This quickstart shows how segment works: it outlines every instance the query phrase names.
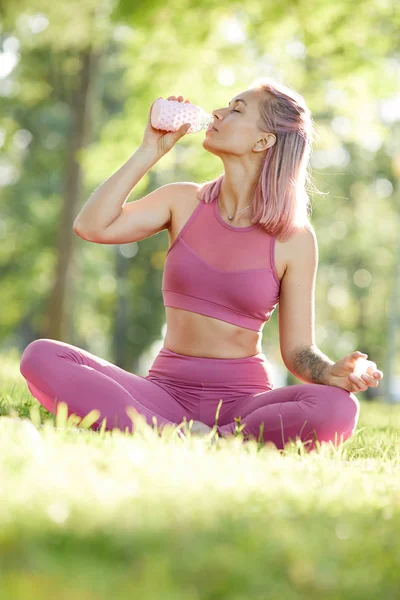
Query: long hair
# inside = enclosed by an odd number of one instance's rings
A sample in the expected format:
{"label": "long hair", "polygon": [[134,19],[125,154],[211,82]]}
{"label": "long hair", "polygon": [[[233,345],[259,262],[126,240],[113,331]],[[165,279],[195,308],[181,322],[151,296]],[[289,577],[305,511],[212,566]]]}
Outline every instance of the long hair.
{"label": "long hair", "polygon": [[[252,204],[252,224],[259,223],[271,236],[275,236],[285,242],[297,229],[306,228],[313,229],[309,217],[312,209],[310,200],[306,190],[306,184],[311,182],[311,175],[308,169],[314,133],[313,119],[303,97],[290,87],[268,78],[260,78],[255,80],[250,89],[257,89],[262,91],[259,107],[260,117],[257,124],[261,130],[275,134],[276,140],[273,146],[267,149]],[[197,192],[198,199],[206,203],[217,201],[224,175],[224,171],[217,179],[203,182]]]}

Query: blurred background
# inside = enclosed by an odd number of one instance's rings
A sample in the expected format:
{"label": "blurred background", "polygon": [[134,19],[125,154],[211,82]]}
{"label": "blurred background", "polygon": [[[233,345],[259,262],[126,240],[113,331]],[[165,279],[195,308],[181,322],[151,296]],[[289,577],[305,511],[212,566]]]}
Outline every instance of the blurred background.
{"label": "blurred background", "polygon": [[[73,221],[93,191],[134,153],[141,142],[151,104],[158,96],[182,95],[208,112],[227,104],[234,95],[248,88],[256,77],[270,76],[302,93],[315,120],[317,136],[311,160],[313,184],[326,195],[310,194],[312,209],[311,221],[318,237],[319,259],[316,287],[316,343],[334,361],[355,350],[365,351],[385,374],[377,390],[371,388],[357,397],[379,402],[400,403],[399,319],[400,305],[400,27],[399,4],[392,0],[283,0],[279,2],[194,0],[138,2],[111,0],[0,2],[0,275],[1,279],[0,354],[19,360],[26,345],[38,338],[58,339],[83,348],[143,377],[162,345],[165,332],[165,315],[160,288],[168,240],[166,230],[136,244],[102,245],[81,240],[72,230]],[[206,181],[222,174],[223,162],[202,148],[203,132],[186,136],[144,176],[128,198],[132,201],[167,183],[177,181]],[[285,369],[279,350],[278,307],[263,333],[263,348],[274,375],[274,388],[300,382]]]}

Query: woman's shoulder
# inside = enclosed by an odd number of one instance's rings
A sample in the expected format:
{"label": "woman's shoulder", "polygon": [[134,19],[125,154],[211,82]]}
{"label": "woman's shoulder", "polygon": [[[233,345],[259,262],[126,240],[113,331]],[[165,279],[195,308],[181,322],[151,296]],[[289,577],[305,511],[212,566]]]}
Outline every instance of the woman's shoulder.
{"label": "woman's shoulder", "polygon": [[314,260],[316,255],[318,258],[318,247],[316,235],[314,229],[311,224],[307,224],[301,227],[296,227],[288,238],[284,240],[279,240],[279,237],[276,238],[276,250],[277,262],[281,261],[285,266],[284,273],[290,265],[294,264],[298,261],[303,262],[311,259]]}
{"label": "woman's shoulder", "polygon": [[290,246],[295,248],[302,245],[304,243],[310,242],[314,239],[316,242],[316,233],[311,223],[309,222],[301,226],[295,226],[289,236],[284,240],[280,240],[278,235],[277,240]]}
{"label": "woman's shoulder", "polygon": [[180,182],[179,193],[175,194],[171,207],[172,222],[176,224],[179,230],[192,214],[201,201],[197,193],[201,185],[193,182]]}

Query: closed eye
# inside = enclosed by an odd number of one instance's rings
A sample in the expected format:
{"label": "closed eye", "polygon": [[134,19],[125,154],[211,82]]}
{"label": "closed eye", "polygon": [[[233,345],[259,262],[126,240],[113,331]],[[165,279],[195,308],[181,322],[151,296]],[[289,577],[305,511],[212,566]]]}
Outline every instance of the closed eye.
{"label": "closed eye", "polygon": [[231,112],[237,112],[239,113],[242,112],[235,109]]}

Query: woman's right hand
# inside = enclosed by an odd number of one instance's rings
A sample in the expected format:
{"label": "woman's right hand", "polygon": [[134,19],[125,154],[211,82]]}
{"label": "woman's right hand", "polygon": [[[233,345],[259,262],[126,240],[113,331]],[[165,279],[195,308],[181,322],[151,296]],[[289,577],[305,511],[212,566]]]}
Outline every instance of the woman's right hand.
{"label": "woman's right hand", "polygon": [[[149,116],[144,133],[141,147],[148,149],[155,150],[160,157],[167,153],[175,144],[179,139],[185,135],[186,131],[190,128],[190,124],[186,123],[181,125],[181,126],[176,132],[166,132],[162,130],[155,129],[151,124],[151,113],[154,101],[151,106],[149,113]],[[169,96],[167,100],[175,100],[181,102],[183,101],[183,96],[175,97],[177,96]],[[190,103],[189,99],[184,102]]]}

